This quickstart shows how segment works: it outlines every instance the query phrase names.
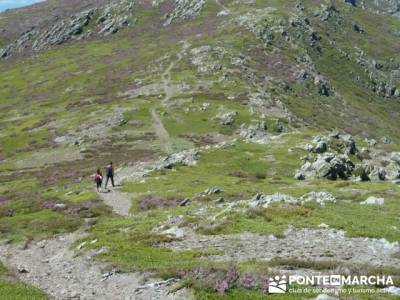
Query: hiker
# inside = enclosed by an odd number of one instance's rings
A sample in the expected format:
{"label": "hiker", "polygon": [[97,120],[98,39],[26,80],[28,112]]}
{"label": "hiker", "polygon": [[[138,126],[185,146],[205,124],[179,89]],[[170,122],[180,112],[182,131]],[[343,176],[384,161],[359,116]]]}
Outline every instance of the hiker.
{"label": "hiker", "polygon": [[101,169],[97,169],[97,170],[94,177],[96,184],[97,191],[100,192],[102,185],[103,176],[100,170]]}
{"label": "hiker", "polygon": [[107,185],[110,178],[111,179],[111,183],[113,187],[115,187],[114,182],[114,167],[112,162],[110,162],[110,163],[106,168],[106,176],[105,189],[107,189]]}

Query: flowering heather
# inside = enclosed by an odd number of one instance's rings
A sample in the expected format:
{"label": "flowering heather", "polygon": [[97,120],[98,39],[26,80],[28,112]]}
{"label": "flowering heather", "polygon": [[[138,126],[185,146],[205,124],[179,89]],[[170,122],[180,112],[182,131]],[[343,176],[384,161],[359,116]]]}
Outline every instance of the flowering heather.
{"label": "flowering heather", "polygon": [[6,204],[9,200],[7,198],[0,196],[0,205]]}

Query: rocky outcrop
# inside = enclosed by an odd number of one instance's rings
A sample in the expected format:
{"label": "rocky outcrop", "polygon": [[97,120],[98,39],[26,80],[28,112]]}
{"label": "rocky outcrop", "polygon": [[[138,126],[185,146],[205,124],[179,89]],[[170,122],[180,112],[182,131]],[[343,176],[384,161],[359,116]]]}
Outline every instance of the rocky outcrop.
{"label": "rocky outcrop", "polygon": [[258,121],[254,123],[247,127],[244,125],[241,126],[240,133],[239,133],[241,137],[247,140],[255,142],[265,139],[267,136],[267,126],[265,121]]}
{"label": "rocky outcrop", "polygon": [[175,6],[173,11],[165,16],[166,22],[165,20],[164,26],[166,26],[177,20],[181,19],[187,19],[192,18],[200,14],[203,7],[205,3],[205,0],[174,0]]}
{"label": "rocky outcrop", "polygon": [[[371,148],[364,148],[358,149],[352,136],[348,134],[344,134],[334,130],[329,136],[316,136],[310,144],[300,146],[311,153],[309,155],[302,157],[303,165],[295,172],[294,177],[299,180],[303,180],[307,178],[325,178],[333,180],[338,179],[352,179],[362,181],[375,181],[390,180],[395,181],[400,179],[400,153],[396,152],[388,153],[384,151],[375,149],[378,142],[374,139],[365,139]],[[360,162],[355,162],[350,159],[354,154]]]}
{"label": "rocky outcrop", "polygon": [[334,203],[336,202],[336,198],[331,194],[327,192],[311,192],[304,195],[299,199],[302,204],[309,202],[313,202],[318,204],[322,206],[324,206],[326,202],[330,202]]}
{"label": "rocky outcrop", "polygon": [[70,17],[59,19],[57,16],[51,26],[43,28],[32,28],[21,35],[18,39],[11,43],[4,49],[0,51],[0,58],[6,58],[11,56],[16,53],[29,49],[36,52],[54,46],[62,44],[69,40],[76,39],[86,39],[93,36],[105,36],[116,33],[122,28],[129,25],[130,20],[134,6],[134,0],[121,0],[109,4],[102,7],[85,10]]}
{"label": "rocky outcrop", "polygon": [[341,179],[347,179],[351,177],[353,170],[355,166],[352,162],[347,155],[340,155],[328,152],[323,154],[318,154],[314,161],[306,161],[296,173],[295,177],[298,179],[313,178],[324,178],[332,180]]}
{"label": "rocky outcrop", "polygon": [[158,170],[167,169],[171,169],[178,165],[189,166],[193,166],[197,164],[197,161],[199,157],[199,151],[192,149],[193,150],[188,150],[177,153],[172,154],[163,159],[157,164],[156,169]]}
{"label": "rocky outcrop", "polygon": [[77,15],[73,16],[68,20],[61,20],[56,23],[50,29],[43,32],[38,35],[35,39],[31,48],[35,51],[39,51],[51,46],[57,45],[61,44],[75,36],[77,36],[83,33],[85,28],[90,22],[95,14],[95,9],[90,9],[92,10],[84,11]]}
{"label": "rocky outcrop", "polygon": [[375,0],[371,1],[365,0],[343,0],[346,2],[356,7],[360,7],[364,9],[367,9],[378,14],[392,15],[393,16],[400,17],[400,1],[398,0]]}
{"label": "rocky outcrop", "polygon": [[272,195],[266,195],[259,193],[254,196],[249,202],[248,205],[251,207],[259,207],[266,208],[273,203],[289,204],[291,205],[302,204],[310,202],[316,203],[322,206],[324,206],[326,202],[330,202],[335,203],[336,199],[332,194],[325,192],[313,192],[308,193],[299,198],[293,197],[280,192],[278,192]]}
{"label": "rocky outcrop", "polygon": [[276,194],[270,195],[258,194],[253,197],[249,202],[249,206],[252,207],[262,207],[267,208],[270,204],[275,203],[298,204],[298,200],[295,198],[291,196],[289,196],[283,193],[277,192]]}

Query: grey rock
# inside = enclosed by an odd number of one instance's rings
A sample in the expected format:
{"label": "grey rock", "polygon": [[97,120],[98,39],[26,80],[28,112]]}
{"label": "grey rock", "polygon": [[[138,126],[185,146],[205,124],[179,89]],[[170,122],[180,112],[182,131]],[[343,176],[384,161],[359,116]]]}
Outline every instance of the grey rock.
{"label": "grey rock", "polygon": [[384,198],[380,198],[371,196],[371,197],[368,198],[364,201],[359,204],[363,205],[383,205],[384,203]]}
{"label": "grey rock", "polygon": [[162,231],[162,234],[175,237],[176,238],[182,238],[186,235],[185,234],[184,230],[176,226],[174,226],[166,230]]}
{"label": "grey rock", "polygon": [[313,150],[316,153],[323,153],[327,151],[328,150],[328,146],[326,142],[321,140],[321,141],[318,142],[315,146]]}
{"label": "grey rock", "polygon": [[303,180],[305,179],[305,175],[301,172],[299,171],[295,173],[294,178],[298,180]]}
{"label": "grey rock", "polygon": [[385,168],[385,179],[392,180],[400,179],[400,164],[394,161],[391,161]]}
{"label": "grey rock", "polygon": [[254,207],[264,207],[264,208],[268,207],[271,203],[276,203],[276,202],[280,203],[295,204],[299,203],[297,199],[291,196],[289,196],[283,193],[278,192],[272,195],[256,194],[249,202],[249,206]]}
{"label": "grey rock", "polygon": [[172,154],[163,159],[157,164],[156,169],[159,170],[166,169],[170,169],[176,166],[177,165],[192,166],[196,165],[197,161],[199,157],[199,151],[194,149],[190,150],[187,150],[177,153]]}
{"label": "grey rock", "polygon": [[54,205],[54,208],[57,209],[61,210],[66,208],[66,204],[60,203],[58,203]]}
{"label": "grey rock", "polygon": [[400,289],[399,287],[391,286],[389,287],[387,287],[383,289],[386,292],[393,295],[400,296]]}
{"label": "grey rock", "polygon": [[174,8],[173,12],[170,14],[166,15],[166,21],[164,22],[164,26],[166,26],[170,24],[174,21],[181,19],[187,19],[192,18],[200,14],[201,11],[205,3],[205,0],[174,0],[175,7]]}
{"label": "grey rock", "polygon": [[202,191],[202,195],[210,195],[222,193],[224,191],[220,188],[216,187],[213,187],[208,189],[203,192]]}
{"label": "grey rock", "polygon": [[365,140],[369,146],[373,146],[377,145],[377,141],[374,139],[367,139]]}
{"label": "grey rock", "polygon": [[336,203],[336,198],[331,194],[327,192],[311,192],[304,195],[299,199],[302,202],[300,203],[313,202],[320,204],[318,205],[324,206],[326,202],[329,202]]}
{"label": "grey rock", "polygon": [[183,207],[181,206],[186,206],[190,204],[191,204],[191,200],[190,198],[186,198],[180,202],[179,205],[179,206]]}
{"label": "grey rock", "polygon": [[363,167],[368,177],[371,181],[380,181],[385,180],[386,176],[386,172],[384,168],[379,166],[373,165],[368,163],[363,165]]}
{"label": "grey rock", "polygon": [[244,125],[241,126],[240,135],[243,138],[250,140],[260,139],[265,137],[267,133],[266,130],[267,130],[267,126],[265,122],[263,121],[259,121],[254,124],[253,124],[246,128]]}
{"label": "grey rock", "polygon": [[348,179],[350,177],[355,166],[351,161],[346,155],[337,155],[333,153],[326,152],[326,153],[318,155],[314,162],[310,162],[308,161],[303,164],[297,172],[301,173],[307,178],[325,178],[335,180],[338,178],[344,179]]}
{"label": "grey rock", "polygon": [[22,265],[18,265],[17,268],[17,270],[18,272],[23,274],[24,273],[29,273],[29,271],[26,266]]}
{"label": "grey rock", "polygon": [[385,144],[391,144],[391,140],[385,136],[381,138],[381,142]]}
{"label": "grey rock", "polygon": [[397,162],[395,163],[400,164],[400,152],[392,152],[391,155],[390,159],[394,162]]}
{"label": "grey rock", "polygon": [[217,119],[221,120],[222,125],[232,125],[235,121],[238,114],[237,112],[226,112],[217,115]]}

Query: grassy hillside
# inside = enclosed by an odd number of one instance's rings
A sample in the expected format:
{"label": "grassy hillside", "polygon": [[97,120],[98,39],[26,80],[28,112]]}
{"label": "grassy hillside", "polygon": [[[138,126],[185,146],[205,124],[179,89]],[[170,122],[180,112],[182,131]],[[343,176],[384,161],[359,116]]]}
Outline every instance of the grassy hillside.
{"label": "grassy hillside", "polygon": [[[177,17],[167,24],[168,16],[181,15],[172,1],[136,1],[128,25],[107,36],[84,35],[98,26],[94,18],[78,35],[58,45],[51,45],[38,52],[33,51],[34,36],[0,62],[0,235],[9,243],[26,243],[81,229],[87,230],[88,237],[78,242],[98,240],[82,249],[107,247],[108,251],[98,257],[125,271],[151,271],[158,276],[181,278],[184,286],[192,288],[197,299],[262,299],[263,292],[234,286],[224,295],[218,295],[208,283],[197,283],[193,274],[201,267],[226,271],[230,263],[208,258],[219,253],[216,249],[173,251],[165,245],[172,241],[153,230],[173,217],[183,216],[182,225],[197,234],[212,236],[249,233],[282,237],[288,227],[316,229],[322,223],[332,228],[345,231],[347,237],[384,238],[392,243],[399,240],[398,218],[400,211],[398,186],[390,182],[329,181],[325,179],[295,180],[293,176],[307,152],[303,146],[317,135],[325,135],[334,128],[353,134],[359,148],[367,146],[363,138],[374,138],[379,142],[375,149],[384,152],[399,151],[398,116],[400,112],[400,19],[389,15],[383,15],[339,1],[308,0],[300,1],[206,1],[199,12],[187,17]],[[172,170],[152,170],[143,180],[123,182],[121,189],[132,199],[132,217],[117,216],[101,199],[94,189],[91,174],[112,160],[120,172],[138,162],[153,162],[159,157],[193,148],[202,148],[196,166],[177,166]],[[103,1],[48,1],[33,7],[0,14],[0,48],[5,48],[33,25],[38,30],[47,30],[55,20],[46,17],[52,12],[61,19],[94,7],[102,8]],[[259,193],[268,195],[280,192],[297,198],[311,191],[325,191],[333,194],[338,202],[321,207],[312,203],[290,207],[277,205],[261,209],[250,209],[242,202]],[[17,299],[30,295],[41,299],[43,294],[18,282],[3,280],[0,270],[0,290]],[[289,261],[233,263],[240,272],[257,272],[262,267],[269,271],[287,265],[295,267],[302,257]],[[327,255],[323,258],[338,266],[395,275],[397,286],[400,272],[398,268],[354,266]],[[256,124],[265,124],[261,131],[268,138],[266,144],[244,138],[242,133]],[[369,196],[386,198],[383,206],[359,206]],[[212,186],[223,190],[222,194],[200,195]],[[185,198],[193,200],[191,205],[182,207],[177,204]],[[383,137],[392,140],[392,145],[380,142]],[[303,268],[316,269],[311,261]],[[233,120],[223,121],[230,112]],[[355,162],[362,163],[358,157],[352,157]],[[364,295],[356,295],[361,299],[369,299]]]}

